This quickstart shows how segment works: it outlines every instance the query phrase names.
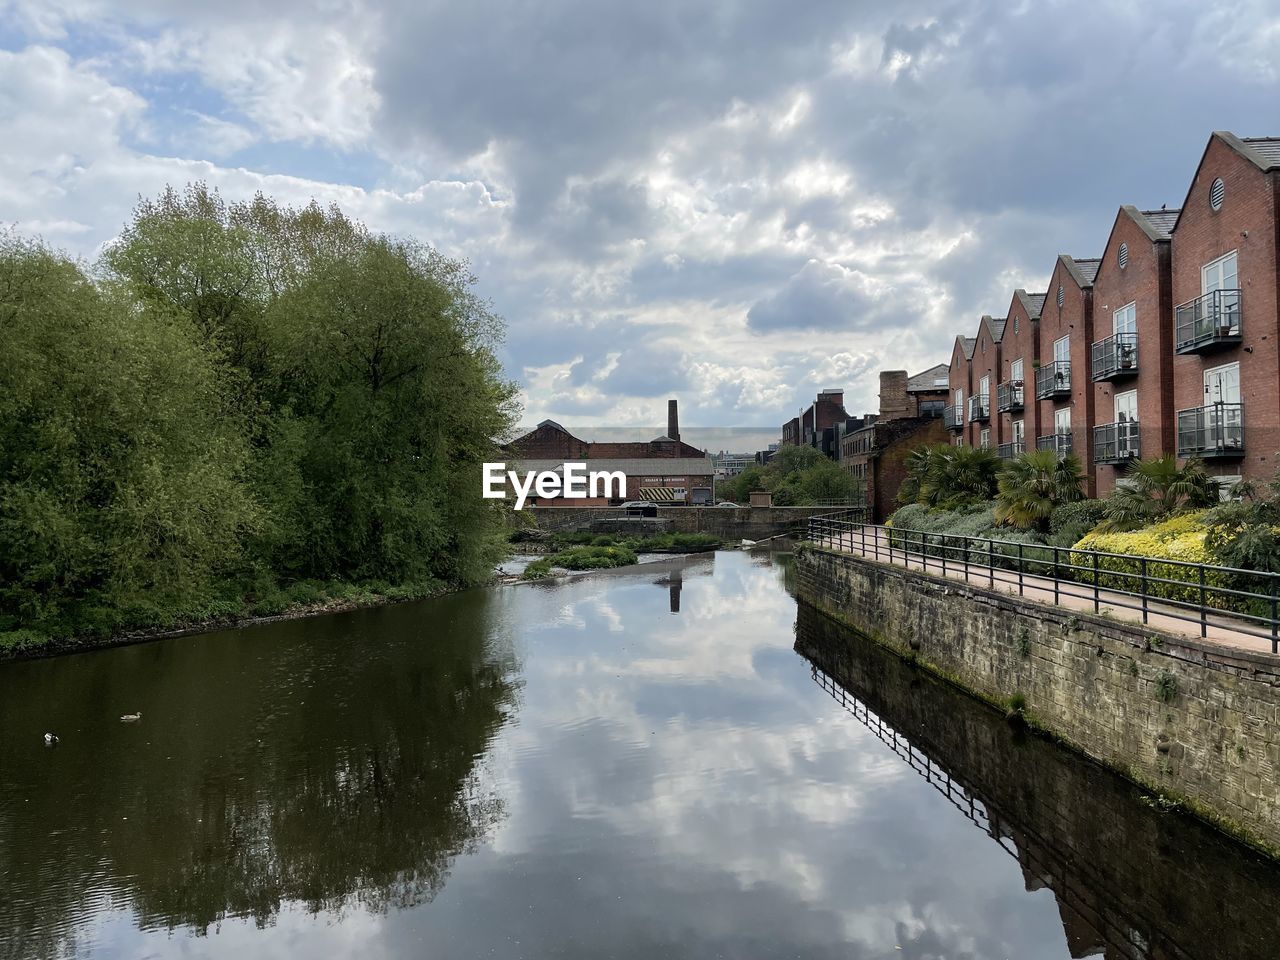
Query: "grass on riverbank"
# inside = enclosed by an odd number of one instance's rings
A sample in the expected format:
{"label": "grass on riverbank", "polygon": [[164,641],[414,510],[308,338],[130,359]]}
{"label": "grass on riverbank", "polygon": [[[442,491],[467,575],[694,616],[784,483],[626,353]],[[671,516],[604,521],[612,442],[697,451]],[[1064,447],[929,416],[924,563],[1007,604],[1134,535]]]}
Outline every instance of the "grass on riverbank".
{"label": "grass on riverbank", "polygon": [[638,562],[637,553],[625,546],[593,546],[580,545],[567,548],[547,557],[541,558],[529,564],[521,575],[522,579],[529,580],[543,579],[551,575],[553,568],[573,570],[605,569],[630,565]]}
{"label": "grass on riverbank", "polygon": [[704,552],[717,549],[723,545],[723,541],[715,536],[699,533],[670,533],[647,536],[627,536],[615,534],[595,534],[588,532],[554,533],[549,541],[553,549],[560,550],[577,546],[610,547],[622,547],[636,552],[659,553],[671,552],[676,553]]}
{"label": "grass on riverbank", "polygon": [[202,604],[185,609],[163,610],[142,606],[125,610],[107,608],[85,611],[82,628],[73,632],[27,628],[0,630],[0,659],[93,648],[123,639],[140,639],[200,628],[214,629],[258,619],[346,609],[439,596],[453,588],[440,580],[427,580],[415,583],[392,584],[379,580],[357,582],[305,580],[260,591],[246,591],[213,598]]}

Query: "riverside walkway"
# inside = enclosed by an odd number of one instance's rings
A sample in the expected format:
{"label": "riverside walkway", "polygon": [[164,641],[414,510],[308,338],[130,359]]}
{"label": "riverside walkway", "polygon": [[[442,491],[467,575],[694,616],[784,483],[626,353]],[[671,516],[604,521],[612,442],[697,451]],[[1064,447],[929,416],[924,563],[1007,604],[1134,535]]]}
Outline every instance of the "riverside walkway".
{"label": "riverside walkway", "polygon": [[[922,572],[969,585],[1075,611],[1103,614],[1121,620],[1144,624],[1165,633],[1198,639],[1253,653],[1275,654],[1280,641],[1275,614],[1275,598],[1271,598],[1271,617],[1235,616],[1206,605],[1159,599],[1143,591],[1114,590],[1078,580],[1070,580],[1026,572],[1024,565],[1062,566],[1028,559],[1013,569],[995,562],[991,554],[964,546],[961,559],[953,556],[959,547],[942,545],[944,538],[938,536],[936,553],[927,539],[923,548],[899,538],[920,535],[898,530],[894,543],[885,527],[829,518],[812,518],[809,527],[809,540],[822,550],[862,557],[875,562]],[[1189,582],[1185,586],[1213,593],[1245,595],[1236,591]],[[1103,578],[1123,576],[1094,567],[1092,573]],[[950,537],[945,540],[952,544],[972,538]],[[1170,581],[1143,577],[1142,582],[1166,583]],[[1187,564],[1201,571],[1215,569]],[[974,540],[974,544],[991,544],[986,540]],[[1073,551],[1062,550],[1069,558]]]}

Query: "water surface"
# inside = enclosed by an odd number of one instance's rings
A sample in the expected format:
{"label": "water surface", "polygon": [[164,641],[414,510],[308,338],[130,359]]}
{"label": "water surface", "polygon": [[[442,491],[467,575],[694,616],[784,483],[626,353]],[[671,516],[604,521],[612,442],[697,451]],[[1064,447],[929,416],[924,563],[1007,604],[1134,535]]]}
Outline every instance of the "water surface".
{"label": "water surface", "polygon": [[[0,667],[0,957],[622,957],[1011,958],[1031,960],[1092,956],[1245,960],[1272,956],[1277,869],[1197,823],[1153,808],[1125,783],[1048,743],[1020,735],[988,710],[797,606],[785,588],[786,562],[734,552],[557,582],[480,590],[436,600]],[[56,749],[42,746],[46,729],[61,735]]]}

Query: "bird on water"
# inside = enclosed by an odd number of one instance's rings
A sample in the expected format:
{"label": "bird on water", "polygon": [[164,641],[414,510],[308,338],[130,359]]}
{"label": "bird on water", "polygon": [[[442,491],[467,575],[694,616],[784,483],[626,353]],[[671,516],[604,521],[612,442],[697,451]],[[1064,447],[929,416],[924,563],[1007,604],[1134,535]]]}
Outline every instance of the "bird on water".
{"label": "bird on water", "polygon": [[56,745],[59,741],[59,737],[52,733],[46,732],[44,735],[44,743],[48,746]]}
{"label": "bird on water", "polygon": [[135,722],[140,720],[142,716],[141,711],[136,713],[121,715],[120,720],[122,722]]}

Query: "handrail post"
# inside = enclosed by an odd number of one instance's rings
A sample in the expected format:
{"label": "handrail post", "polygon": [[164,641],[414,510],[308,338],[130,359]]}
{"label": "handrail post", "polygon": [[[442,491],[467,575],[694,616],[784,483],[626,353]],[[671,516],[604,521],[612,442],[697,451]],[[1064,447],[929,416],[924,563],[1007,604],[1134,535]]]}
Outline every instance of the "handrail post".
{"label": "handrail post", "polygon": [[1207,617],[1205,583],[1205,567],[1202,563],[1198,565],[1199,577],[1199,591],[1201,623],[1201,634],[1202,638],[1207,637]]}
{"label": "handrail post", "polygon": [[962,548],[962,554],[964,579],[967,584],[969,580],[969,541],[967,538],[963,541]]}
{"label": "handrail post", "polygon": [[1091,551],[1092,555],[1094,596],[1094,612],[1098,613],[1100,608],[1098,566],[1098,555],[1097,551]]}
{"label": "handrail post", "polygon": [[1273,575],[1270,579],[1270,583],[1272,647],[1273,654],[1280,653],[1280,620],[1277,616],[1277,578]]}
{"label": "handrail post", "polygon": [[1018,577],[1019,595],[1022,596],[1024,592],[1023,581],[1024,551],[1023,544],[1020,540],[1018,546]]}
{"label": "handrail post", "polygon": [[1060,601],[1059,592],[1059,584],[1058,571],[1059,563],[1058,556],[1059,546],[1053,545],[1053,569],[1051,573],[1053,582],[1054,598],[1054,604],[1058,605]]}
{"label": "handrail post", "polygon": [[1141,582],[1142,606],[1143,624],[1148,624],[1148,605],[1149,586],[1147,578],[1147,558],[1144,556],[1140,558]]}
{"label": "handrail post", "polygon": [[994,538],[988,538],[988,561],[989,583],[989,588],[994,590]]}

